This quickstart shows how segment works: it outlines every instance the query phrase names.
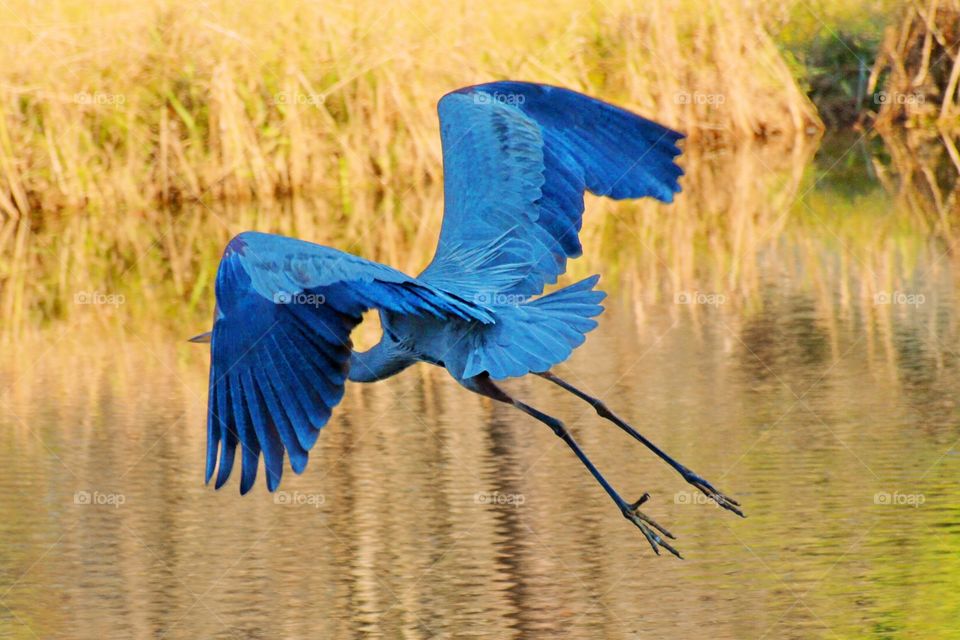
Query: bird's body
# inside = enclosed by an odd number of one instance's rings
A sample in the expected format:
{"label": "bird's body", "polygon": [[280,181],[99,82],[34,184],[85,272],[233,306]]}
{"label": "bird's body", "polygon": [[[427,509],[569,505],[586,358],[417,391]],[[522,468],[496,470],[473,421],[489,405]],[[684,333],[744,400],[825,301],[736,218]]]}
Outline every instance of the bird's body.
{"label": "bird's body", "polygon": [[388,312],[381,313],[384,336],[370,352],[354,353],[351,360],[350,379],[359,382],[379,380],[416,362],[422,361],[445,367],[456,380],[463,381],[485,373],[496,379],[521,376],[533,371],[544,371],[568,358],[574,348],[583,342],[585,333],[597,325],[591,318],[603,312],[599,304],[605,294],[591,288],[598,280],[594,277],[537,299],[511,304],[482,305],[494,321],[490,323],[456,318],[419,317]]}
{"label": "bird's body", "polygon": [[[603,404],[549,373],[553,366],[567,359],[595,325],[603,296],[595,276],[543,295],[565,270],[567,259],[578,257],[584,191],[619,199],[652,196],[669,203],[679,188],[680,168],[674,163],[680,134],[609,104],[563,89],[527,83],[499,82],[462,89],[445,96],[439,103],[444,166],[445,212],[436,255],[418,277],[337,250],[299,240],[255,232],[242,232],[227,245],[216,280],[217,312],[213,330],[208,425],[207,480],[216,472],[218,489],[230,476],[237,447],[242,449],[241,493],[252,488],[262,454],[269,490],[279,486],[285,453],[294,472],[302,472],[320,430],[343,395],[346,380],[369,382],[385,379],[420,361],[442,367],[467,389],[513,405],[548,425],[563,438],[653,546],[674,550],[655,531],[667,532],[636,510],[640,503],[628,504],[608,485],[559,421],[508,396],[494,381],[535,372],[594,404],[598,412],[640,440],[718,503],[737,512],[736,503],[665,454],[606,409]],[[379,309],[384,336],[369,352],[353,352],[349,335],[369,308]]]}

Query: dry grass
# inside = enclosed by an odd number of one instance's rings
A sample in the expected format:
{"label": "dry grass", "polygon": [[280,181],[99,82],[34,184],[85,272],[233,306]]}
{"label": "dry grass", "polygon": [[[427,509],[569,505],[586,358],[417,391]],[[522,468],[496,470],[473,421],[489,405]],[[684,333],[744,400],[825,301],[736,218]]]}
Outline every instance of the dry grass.
{"label": "dry grass", "polygon": [[260,198],[305,191],[321,192],[349,212],[378,206],[439,177],[434,106],[439,95],[465,84],[507,77],[539,80],[586,90],[640,110],[688,132],[729,139],[798,131],[818,121],[761,25],[764,15],[749,3],[708,2],[695,12],[682,0],[537,3],[500,2],[446,6],[415,0],[405,3],[205,3],[170,0],[141,3],[97,2],[95,11],[85,2],[67,0],[38,6],[24,2],[4,3],[6,32],[0,58],[0,205],[8,215],[88,206],[108,213],[164,201],[203,197]]}
{"label": "dry grass", "polygon": [[[0,5],[5,31],[0,50],[0,305],[7,328],[72,314],[75,293],[123,291],[151,304],[137,305],[154,313],[195,307],[204,298],[219,249],[228,233],[256,225],[330,242],[409,269],[426,260],[438,227],[441,166],[434,104],[441,94],[459,85],[508,77],[560,84],[605,97],[689,133],[688,151],[720,143],[737,146],[759,137],[791,140],[819,122],[763,27],[771,9],[768,3],[682,0],[432,4],[421,0],[384,4],[369,0],[340,4],[149,1],[141,3],[60,1],[38,4],[15,0]],[[291,204],[278,196],[302,196]]]}
{"label": "dry grass", "polygon": [[[881,50],[870,78],[871,91],[884,76],[882,102],[875,126],[888,131],[898,124],[929,129],[932,133],[938,130],[954,136],[960,129],[960,0],[929,0],[909,4],[902,9],[898,25],[887,28]],[[960,158],[954,160],[960,168]]]}

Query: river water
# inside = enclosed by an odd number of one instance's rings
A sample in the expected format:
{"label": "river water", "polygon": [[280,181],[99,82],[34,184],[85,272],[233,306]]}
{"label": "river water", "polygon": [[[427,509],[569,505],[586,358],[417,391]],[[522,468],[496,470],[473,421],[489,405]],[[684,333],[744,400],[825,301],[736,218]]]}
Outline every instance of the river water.
{"label": "river water", "polygon": [[[595,463],[628,499],[651,492],[645,511],[673,531],[686,560],[656,556],[551,430],[515,410],[470,395],[441,371],[423,364],[377,386],[351,386],[300,477],[286,473],[280,494],[267,494],[262,476],[251,495],[239,497],[236,477],[220,492],[202,484],[207,363],[205,349],[180,340],[203,326],[105,331],[52,324],[5,352],[0,387],[0,638],[565,637],[578,638],[960,638],[960,331],[951,246],[874,175],[869,160],[848,167],[842,148],[802,168],[804,179],[767,215],[766,240],[716,247],[705,239],[695,282],[671,276],[682,260],[668,255],[637,276],[620,259],[599,328],[557,373],[601,398],[648,437],[744,504],[745,520],[704,501],[664,464],[577,399],[540,379],[513,380],[507,386],[530,404],[564,419]],[[653,239],[620,233],[619,252],[670,251]]]}

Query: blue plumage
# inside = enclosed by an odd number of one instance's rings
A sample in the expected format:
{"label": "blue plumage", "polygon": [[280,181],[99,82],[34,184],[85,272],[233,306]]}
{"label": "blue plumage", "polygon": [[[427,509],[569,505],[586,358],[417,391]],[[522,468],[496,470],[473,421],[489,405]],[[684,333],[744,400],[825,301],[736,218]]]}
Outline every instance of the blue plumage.
{"label": "blue plumage", "polygon": [[308,242],[248,231],[234,238],[226,249],[216,278],[217,314],[212,335],[212,354],[208,427],[207,482],[212,478],[220,449],[217,488],[229,478],[238,442],[244,447],[241,493],[248,491],[256,476],[257,455],[262,452],[269,490],[275,490],[282,476],[284,451],[295,473],[302,472],[318,433],[342,397],[352,352],[349,335],[367,308],[376,307],[396,314],[456,319],[482,326],[493,322],[491,312],[379,264]]}
{"label": "blue plumage", "polygon": [[617,199],[650,196],[669,203],[680,189],[678,181],[683,172],[674,162],[682,134],[601,101],[562,88],[518,82],[498,82],[459,89],[443,97],[438,105],[443,144],[445,213],[436,255],[420,277],[450,290],[469,292],[485,280],[462,268],[465,253],[486,246],[489,255],[484,257],[487,268],[504,265],[512,277],[498,276],[497,290],[535,296],[564,272],[566,259],[578,257],[582,251],[578,236],[582,221],[584,190]]}
{"label": "blue plumage", "polygon": [[[545,295],[539,295],[565,271],[567,259],[579,256],[584,191],[615,198],[653,197],[669,203],[678,190],[682,170],[674,163],[681,134],[606,103],[560,88],[520,82],[498,82],[464,88],[442,97],[438,106],[443,146],[445,213],[435,258],[417,278],[337,250],[294,239],[254,232],[241,233],[227,245],[216,278],[217,311],[212,335],[206,479],[221,487],[231,475],[238,447],[241,451],[240,493],[246,493],[254,483],[262,456],[269,491],[279,486],[286,457],[295,474],[303,471],[320,431],[343,396],[346,380],[370,382],[388,377],[419,361],[445,367],[463,387],[513,405],[547,424],[563,438],[655,548],[674,549],[655,532],[669,534],[638,511],[614,492],[558,421],[512,398],[493,381],[535,372],[592,403],[599,412],[645,444],[718,503],[739,513],[735,503],[644,439],[597,401],[548,372],[551,367],[567,359],[594,326],[605,294],[595,289],[598,275]],[[379,309],[384,333],[380,342],[366,353],[353,352],[349,334],[369,308]]]}
{"label": "blue plumage", "polygon": [[[358,381],[380,380],[419,360],[442,364],[460,381],[483,374],[498,379],[544,371],[567,358],[593,327],[604,293],[594,290],[597,276],[540,298],[533,298],[564,271],[566,259],[578,256],[584,190],[616,198],[651,196],[670,202],[682,172],[673,161],[680,134],[608,104],[561,88],[518,82],[498,82],[461,89],[441,98],[438,107],[444,151],[445,215],[435,258],[417,279],[349,254],[294,239],[252,232],[242,233],[227,246],[216,278],[217,316],[213,332],[208,428],[207,481],[215,474],[218,489],[229,478],[238,444],[242,451],[241,493],[251,489],[259,457],[263,456],[269,490],[277,489],[282,475],[284,454],[295,472],[302,472],[319,432],[342,397],[347,376]],[[366,353],[352,353],[349,333],[369,307],[380,309],[386,334],[380,344]]]}

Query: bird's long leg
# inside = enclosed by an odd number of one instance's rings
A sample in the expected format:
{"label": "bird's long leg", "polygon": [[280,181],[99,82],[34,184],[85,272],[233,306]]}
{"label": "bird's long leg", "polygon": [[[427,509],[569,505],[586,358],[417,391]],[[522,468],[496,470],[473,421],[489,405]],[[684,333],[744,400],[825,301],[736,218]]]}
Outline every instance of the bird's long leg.
{"label": "bird's long leg", "polygon": [[600,416],[612,422],[648,448],[673,468],[690,484],[698,489],[720,506],[740,516],[745,517],[740,507],[740,503],[719,491],[709,482],[674,459],[616,415],[600,400],[580,390],[564,380],[549,372],[537,374],[554,383],[592,405]]}
{"label": "bird's long leg", "polygon": [[670,544],[664,540],[662,536],[675,539],[671,533],[648,516],[639,511],[639,507],[650,497],[646,492],[635,503],[629,503],[616,492],[582,450],[561,421],[511,397],[486,376],[478,376],[469,380],[468,388],[499,401],[511,404],[517,408],[545,424],[570,447],[583,464],[618,506],[623,515],[640,529],[655,553],[660,554],[660,548],[663,548],[682,560],[680,553]]}

